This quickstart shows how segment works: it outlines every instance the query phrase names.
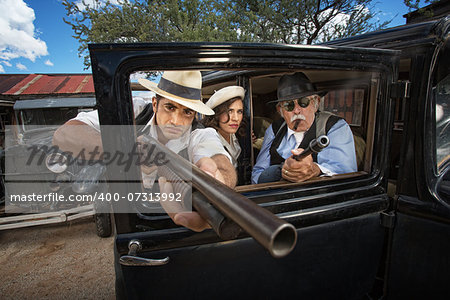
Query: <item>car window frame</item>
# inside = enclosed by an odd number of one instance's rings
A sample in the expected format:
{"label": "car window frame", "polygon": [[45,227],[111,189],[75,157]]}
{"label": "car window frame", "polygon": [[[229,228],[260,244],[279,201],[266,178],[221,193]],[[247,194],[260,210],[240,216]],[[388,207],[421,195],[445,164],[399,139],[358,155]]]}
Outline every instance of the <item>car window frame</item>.
{"label": "car window frame", "polygon": [[[450,158],[438,165],[437,156],[437,142],[436,131],[437,127],[436,112],[436,104],[435,89],[438,83],[436,78],[438,75],[438,68],[440,63],[445,58],[450,46],[450,41],[447,39],[443,39],[436,47],[433,52],[431,60],[429,80],[426,84],[427,91],[425,105],[424,115],[425,124],[424,128],[423,159],[424,170],[429,199],[436,200],[449,210],[450,208],[450,201],[442,197],[439,192],[439,185],[443,183],[444,178],[450,170]],[[446,77],[450,76],[449,72]]]}
{"label": "car window frame", "polygon": [[[200,69],[205,70],[238,70],[280,69],[281,62],[284,70],[300,70],[306,68],[313,68],[319,70],[330,70],[353,69],[380,73],[379,89],[373,105],[377,106],[377,112],[373,120],[378,126],[373,138],[375,142],[372,159],[373,172],[350,179],[344,176],[333,181],[333,190],[361,191],[361,195],[385,194],[385,179],[388,155],[376,148],[388,149],[389,140],[381,132],[388,133],[392,126],[393,114],[390,108],[392,101],[389,97],[390,83],[395,82],[398,72],[399,51],[372,49],[360,49],[348,47],[294,46],[285,45],[257,44],[178,43],[174,44],[157,43],[147,44],[97,44],[89,45],[93,67],[94,83],[99,106],[100,124],[133,125],[130,74],[137,71],[180,70]],[[340,198],[339,192],[332,192],[326,179],[317,183],[310,182],[280,189],[266,190],[263,198],[270,203],[289,198],[301,199],[307,195],[318,195],[328,189],[327,197]],[[116,136],[121,136],[121,144],[114,144],[121,151],[135,140],[134,132],[116,132],[101,134],[104,142]],[[129,216],[119,216],[118,233],[130,232],[133,223]],[[129,176],[135,178],[140,175],[136,169]],[[108,111],[120,111],[119,115],[108,115]],[[271,54],[262,58],[261,47],[266,49],[265,54]],[[261,197],[256,194],[247,196],[254,199]],[[327,59],[331,59],[334,63],[330,65]],[[136,189],[131,184],[127,189]],[[117,172],[114,168],[106,172]],[[161,57],[163,51],[168,56]],[[180,60],[180,52],[185,59]],[[104,143],[104,147],[112,146]],[[113,61],[108,58],[115,57]],[[267,67],[269,61],[273,62]]]}

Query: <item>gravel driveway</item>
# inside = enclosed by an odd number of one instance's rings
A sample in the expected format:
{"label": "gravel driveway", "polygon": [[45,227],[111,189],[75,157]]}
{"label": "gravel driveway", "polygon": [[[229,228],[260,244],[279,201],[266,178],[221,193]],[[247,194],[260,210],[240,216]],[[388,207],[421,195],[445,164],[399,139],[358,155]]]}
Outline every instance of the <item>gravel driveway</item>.
{"label": "gravel driveway", "polygon": [[90,218],[57,225],[38,226],[11,230],[0,231],[0,299],[114,299],[113,237],[107,238],[101,238],[96,235],[94,222]]}

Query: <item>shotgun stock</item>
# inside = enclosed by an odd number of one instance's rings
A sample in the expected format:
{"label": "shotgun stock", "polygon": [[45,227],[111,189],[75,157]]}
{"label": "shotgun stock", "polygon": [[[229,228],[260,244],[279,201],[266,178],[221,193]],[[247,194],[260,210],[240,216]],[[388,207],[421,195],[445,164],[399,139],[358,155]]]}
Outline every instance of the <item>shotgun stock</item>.
{"label": "shotgun stock", "polygon": [[[157,151],[165,153],[168,162],[163,166],[181,178],[192,178],[192,186],[203,196],[207,199],[210,204],[220,212],[218,215],[207,205],[203,202],[194,203],[201,197],[193,195],[193,205],[198,211],[201,216],[207,220],[215,230],[224,225],[223,232],[229,229],[223,216],[227,217],[238,225],[270,252],[273,257],[281,257],[285,256],[291,252],[296,244],[297,234],[294,226],[277,217],[267,210],[259,206],[247,198],[207,174],[191,163],[161,144],[150,136],[143,136],[141,142],[155,145]],[[202,209],[201,205],[207,208]],[[204,212],[209,210],[209,214]],[[234,234],[235,229],[231,230]]]}

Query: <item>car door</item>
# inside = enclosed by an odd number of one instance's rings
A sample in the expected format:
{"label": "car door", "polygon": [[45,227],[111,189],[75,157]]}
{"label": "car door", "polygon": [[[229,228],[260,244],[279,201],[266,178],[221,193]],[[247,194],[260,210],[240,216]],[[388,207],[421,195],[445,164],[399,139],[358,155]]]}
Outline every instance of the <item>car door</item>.
{"label": "car door", "polygon": [[[233,298],[313,297],[318,298],[361,298],[370,293],[375,285],[378,270],[383,261],[383,250],[387,231],[385,211],[389,205],[387,193],[388,157],[393,116],[390,92],[397,76],[398,52],[386,50],[311,46],[292,46],[263,44],[157,43],[153,44],[136,44],[90,45],[91,60],[101,124],[121,125],[114,130],[102,130],[104,151],[128,153],[136,139],[135,131],[124,125],[133,125],[130,74],[137,71],[151,72],[165,70],[197,70],[242,71],[236,82],[247,87],[246,103],[251,105],[258,105],[252,98],[252,75],[263,70],[265,74],[301,71],[309,72],[319,82],[331,89],[339,76],[339,88],[345,87],[345,82],[360,82],[365,92],[364,110],[366,151],[362,170],[354,173],[319,178],[303,183],[280,183],[240,186],[235,189],[253,201],[295,226],[298,237],[297,244],[290,254],[282,258],[274,258],[253,239],[244,233],[232,240],[221,240],[211,229],[197,234],[185,228],[175,226],[167,216],[150,217],[136,211],[131,202],[125,196],[141,190],[139,169],[135,168],[122,173],[123,166],[107,165],[107,170],[111,195],[119,195],[116,201],[112,201],[116,230],[115,247],[116,293],[119,298],[139,299],[152,298]],[[119,264],[120,257],[128,254],[155,260],[156,266],[132,266]],[[130,241],[139,241],[140,247],[135,251],[129,252]],[[221,83],[220,75],[214,82]]]}
{"label": "car door", "polygon": [[447,299],[450,294],[448,282],[450,266],[450,190],[449,185],[450,171],[450,130],[449,109],[450,71],[449,67],[450,45],[448,38],[449,32],[449,23],[442,22],[441,26],[436,26],[437,40],[418,47],[411,59],[411,94],[408,107],[405,125],[405,146],[402,153],[403,161],[400,166],[395,206],[396,210],[395,222],[390,243],[391,252],[389,263],[386,291],[391,299],[431,297],[435,299]]}

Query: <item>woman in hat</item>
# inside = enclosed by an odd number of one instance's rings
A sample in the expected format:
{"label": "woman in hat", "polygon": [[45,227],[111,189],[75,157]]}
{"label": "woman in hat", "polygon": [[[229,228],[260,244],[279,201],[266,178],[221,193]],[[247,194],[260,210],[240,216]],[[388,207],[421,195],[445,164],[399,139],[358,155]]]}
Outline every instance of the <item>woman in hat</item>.
{"label": "woman in hat", "polygon": [[205,116],[202,122],[205,127],[212,127],[216,129],[219,134],[219,137],[224,147],[231,156],[234,167],[237,168],[238,164],[238,158],[241,152],[241,148],[236,135],[244,136],[245,132],[243,118],[243,102],[245,91],[241,86],[229,86],[216,91],[206,103],[207,106],[214,110],[215,114],[213,115]]}

